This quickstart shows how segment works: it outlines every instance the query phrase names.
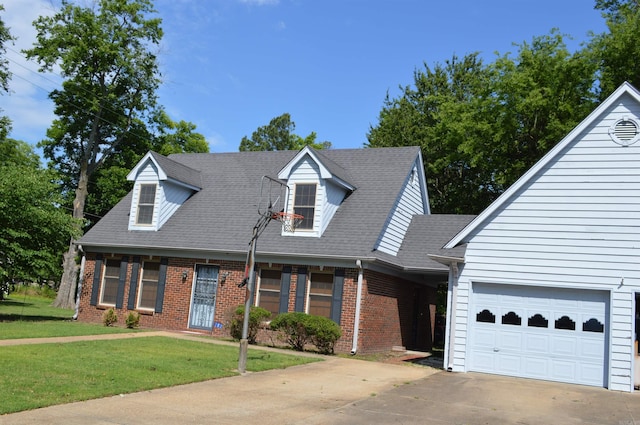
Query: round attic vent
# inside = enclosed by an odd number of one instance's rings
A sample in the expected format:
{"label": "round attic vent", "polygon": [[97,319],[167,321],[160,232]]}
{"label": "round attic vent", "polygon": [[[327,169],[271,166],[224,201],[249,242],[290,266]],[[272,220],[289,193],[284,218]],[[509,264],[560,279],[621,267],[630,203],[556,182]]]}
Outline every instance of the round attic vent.
{"label": "round attic vent", "polygon": [[623,118],[615,123],[610,129],[609,133],[614,142],[620,145],[624,146],[628,146],[636,142],[637,142],[639,134],[639,128],[637,123],[633,120],[627,118]]}

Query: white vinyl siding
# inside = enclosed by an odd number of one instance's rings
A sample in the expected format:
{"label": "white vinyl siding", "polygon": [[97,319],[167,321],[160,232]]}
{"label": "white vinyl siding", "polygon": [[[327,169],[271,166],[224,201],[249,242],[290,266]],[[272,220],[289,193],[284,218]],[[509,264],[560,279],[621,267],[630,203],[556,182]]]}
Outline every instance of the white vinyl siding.
{"label": "white vinyl siding", "polygon": [[[282,235],[309,237],[321,237],[331,222],[335,214],[349,192],[345,185],[328,171],[322,163],[317,162],[314,156],[307,152],[296,157],[295,162],[291,162],[278,176],[282,179],[286,179],[290,191],[286,211],[294,213],[294,206],[302,206],[296,199],[296,188],[301,185],[314,184],[316,189],[315,203],[313,213],[313,228],[306,228],[298,227],[295,232],[288,232],[282,231]],[[304,216],[304,211],[295,211]],[[309,219],[305,216],[305,222]]]}
{"label": "white vinyl siding", "polygon": [[[148,162],[146,166],[139,172],[134,185],[132,195],[132,200],[129,221],[129,230],[155,230],[157,227],[158,213],[158,209],[161,189],[159,184],[158,175],[158,170],[152,162]],[[153,216],[150,224],[137,224],[138,212],[138,204],[140,197],[141,186],[154,184],[156,185],[155,202],[153,206]]]}
{"label": "white vinyl siding", "polygon": [[421,214],[425,214],[427,208],[425,204],[424,191],[417,164],[414,166],[406,181],[401,193],[393,208],[380,236],[376,245],[377,250],[393,255],[397,254],[405,237],[408,228],[414,215]]}
{"label": "white vinyl siding", "polygon": [[168,182],[161,182],[160,186],[161,194],[160,208],[158,222],[158,230],[193,193],[193,191],[184,187]]}
{"label": "white vinyl siding", "polygon": [[[565,288],[584,288],[611,291],[611,312],[610,365],[609,388],[628,391],[632,388],[631,352],[634,292],[640,290],[640,254],[637,249],[640,238],[640,143],[625,147],[615,144],[608,135],[609,128],[623,116],[639,116],[638,103],[625,96],[583,131],[536,174],[529,177],[528,182],[470,234],[463,242],[468,242],[464,266],[458,282],[458,304],[468,296],[472,281],[546,286]],[[459,329],[469,323],[468,311],[459,307],[455,321],[456,331],[454,370],[466,370],[466,332]]]}
{"label": "white vinyl siding", "polygon": [[[160,181],[159,178],[158,170],[153,162],[149,161],[140,171],[136,178],[132,194],[132,200],[129,221],[129,230],[146,230],[151,231],[158,230],[193,193],[192,190],[177,184],[170,181]],[[140,190],[142,186],[156,184],[155,201],[153,208],[153,213],[151,223],[137,223],[138,207],[140,196]]]}
{"label": "white vinyl siding", "polygon": [[345,189],[330,182],[322,182],[324,187],[324,193],[326,193],[326,200],[323,202],[321,214],[322,214],[320,234],[324,233],[331,220],[335,214],[338,208],[343,201],[347,193]]}
{"label": "white vinyl siding", "polygon": [[295,184],[316,184],[316,197],[312,229],[299,229],[293,234],[296,236],[309,236],[320,237],[320,232],[323,207],[326,196],[326,188],[324,184],[321,184],[319,166],[307,155],[292,171],[289,181],[289,185],[291,192],[287,211],[293,211],[293,206],[295,195]]}

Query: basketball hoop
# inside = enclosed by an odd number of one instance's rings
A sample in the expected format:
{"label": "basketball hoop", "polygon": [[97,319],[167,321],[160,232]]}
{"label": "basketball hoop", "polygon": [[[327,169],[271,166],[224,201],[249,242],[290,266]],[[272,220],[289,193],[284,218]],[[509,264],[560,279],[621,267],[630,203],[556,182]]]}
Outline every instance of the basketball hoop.
{"label": "basketball hoop", "polygon": [[282,223],[283,230],[286,232],[295,232],[296,227],[303,221],[304,217],[299,214],[283,212],[276,212],[272,214],[272,219],[276,220]]}

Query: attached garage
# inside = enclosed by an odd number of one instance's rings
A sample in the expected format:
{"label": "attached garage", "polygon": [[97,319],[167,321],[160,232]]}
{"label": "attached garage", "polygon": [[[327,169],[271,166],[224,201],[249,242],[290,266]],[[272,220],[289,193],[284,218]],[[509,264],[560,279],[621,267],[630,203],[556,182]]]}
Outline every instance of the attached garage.
{"label": "attached garage", "polygon": [[472,287],[471,313],[469,319],[470,339],[468,348],[469,370],[474,371],[603,387],[607,385],[607,354],[609,298],[607,291],[600,291],[476,283]]}
{"label": "attached garage", "polygon": [[[635,301],[640,291],[640,229],[638,225],[640,194],[640,91],[625,82],[557,144],[438,252],[429,252],[430,257],[450,267],[447,301],[448,315],[444,358],[447,369],[453,372],[476,371],[606,387],[618,391],[632,391],[640,382],[640,356],[634,357],[634,345],[640,344],[640,306]],[[622,130],[628,127],[634,129],[631,135]],[[636,367],[639,379],[633,382]]]}

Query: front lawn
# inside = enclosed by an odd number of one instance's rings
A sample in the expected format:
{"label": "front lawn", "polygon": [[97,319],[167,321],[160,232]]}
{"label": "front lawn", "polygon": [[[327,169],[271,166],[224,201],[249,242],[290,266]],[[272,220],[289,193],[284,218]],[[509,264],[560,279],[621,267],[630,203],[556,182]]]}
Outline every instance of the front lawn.
{"label": "front lawn", "polygon": [[[167,337],[146,337],[103,341],[88,341],[65,343],[8,346],[0,348],[0,369],[2,373],[2,384],[0,388],[0,414],[4,414],[53,405],[171,386],[236,375],[239,349],[234,347]],[[314,362],[320,359],[270,352],[251,348],[248,353],[247,370],[254,372]]]}
{"label": "front lawn", "polygon": [[134,330],[120,327],[107,327],[100,324],[93,324],[73,321],[72,317],[74,313],[74,309],[63,309],[52,307],[52,299],[40,296],[26,295],[12,292],[6,300],[0,301],[0,339],[14,339],[68,336],[92,335],[112,333],[135,332]]}
{"label": "front lawn", "polygon": [[[177,385],[236,375],[239,348],[167,337],[147,337],[143,338],[9,346],[0,348],[0,368],[2,375],[0,390],[0,415],[47,406]],[[130,329],[72,321],[73,310],[51,307],[52,298],[14,293],[0,303],[0,339],[10,339],[89,335],[109,333],[136,332]],[[319,359],[269,352],[251,348],[248,353],[247,370],[255,372],[313,362]]]}

